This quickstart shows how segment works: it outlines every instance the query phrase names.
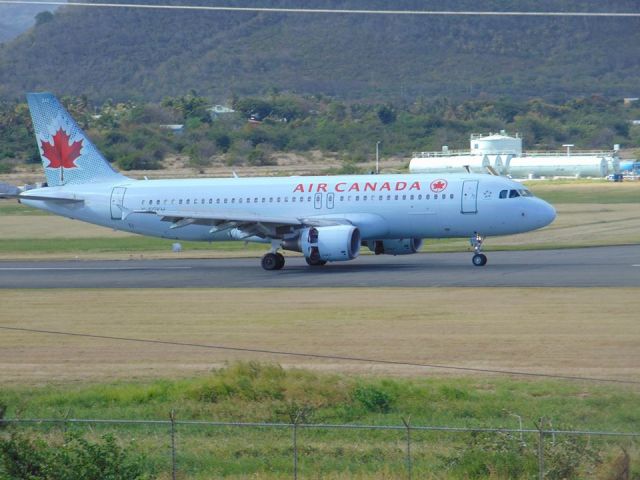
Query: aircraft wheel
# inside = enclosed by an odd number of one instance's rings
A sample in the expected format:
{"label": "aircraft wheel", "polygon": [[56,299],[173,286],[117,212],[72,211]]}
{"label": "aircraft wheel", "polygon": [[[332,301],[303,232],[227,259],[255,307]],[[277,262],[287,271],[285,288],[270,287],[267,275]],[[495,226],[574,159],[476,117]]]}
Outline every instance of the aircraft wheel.
{"label": "aircraft wheel", "polygon": [[262,257],[261,264],[262,268],[268,271],[277,270],[281,268],[284,264],[284,259],[281,263],[276,253],[267,253]]}
{"label": "aircraft wheel", "polygon": [[278,262],[276,269],[277,270],[279,270],[283,268],[285,264],[285,258],[281,253],[277,253],[274,255],[276,255]]}
{"label": "aircraft wheel", "polygon": [[309,257],[305,257],[305,259],[306,263],[310,266],[323,266],[328,262],[326,261],[317,259],[313,259]]}
{"label": "aircraft wheel", "polygon": [[482,266],[486,265],[487,261],[487,259],[486,255],[482,254],[475,254],[472,259],[472,263],[476,266]]}

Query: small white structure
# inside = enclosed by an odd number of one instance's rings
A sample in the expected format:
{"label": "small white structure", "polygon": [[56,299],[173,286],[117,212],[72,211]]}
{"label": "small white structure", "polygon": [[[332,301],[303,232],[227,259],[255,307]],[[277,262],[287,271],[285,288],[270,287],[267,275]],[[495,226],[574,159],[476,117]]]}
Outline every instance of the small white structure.
{"label": "small white structure", "polygon": [[414,173],[462,173],[468,171],[474,173],[486,173],[491,170],[501,175],[506,175],[517,178],[552,177],[606,177],[609,173],[619,173],[619,161],[616,148],[613,152],[582,152],[569,150],[572,145],[566,145],[567,152],[550,152],[522,153],[522,140],[517,134],[513,138],[501,130],[500,134],[491,134],[487,136],[472,134],[470,138],[470,151],[450,151],[448,146],[444,146],[441,152],[424,152],[414,153],[410,163],[410,171]]}
{"label": "small white structure", "polygon": [[488,136],[484,136],[476,134],[471,134],[470,141],[470,151],[471,155],[502,154],[522,156],[522,140],[517,133],[515,137],[508,136],[503,129],[499,134],[491,134]]}

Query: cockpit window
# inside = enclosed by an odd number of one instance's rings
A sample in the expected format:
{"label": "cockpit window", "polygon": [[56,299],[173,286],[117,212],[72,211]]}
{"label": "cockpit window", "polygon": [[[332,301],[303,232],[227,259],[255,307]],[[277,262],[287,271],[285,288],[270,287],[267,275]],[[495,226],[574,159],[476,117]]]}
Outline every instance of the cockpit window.
{"label": "cockpit window", "polygon": [[518,190],[521,196],[526,197],[532,197],[533,195],[529,190],[523,189],[522,190]]}
{"label": "cockpit window", "polygon": [[520,192],[519,194],[518,190],[510,190],[509,193],[509,198],[515,198],[520,196]]}

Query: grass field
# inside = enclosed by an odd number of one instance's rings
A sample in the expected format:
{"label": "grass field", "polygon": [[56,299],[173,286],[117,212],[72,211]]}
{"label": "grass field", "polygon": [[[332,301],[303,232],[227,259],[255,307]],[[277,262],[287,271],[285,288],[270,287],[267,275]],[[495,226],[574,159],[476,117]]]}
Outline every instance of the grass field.
{"label": "grass field", "polygon": [[[300,352],[356,356],[424,363],[640,380],[640,324],[637,320],[640,302],[637,289],[455,289],[287,289],[71,290],[0,290],[1,325],[54,330]],[[248,359],[248,354],[192,348],[149,345],[4,331],[0,339],[0,380],[5,384],[28,384],[157,377],[171,378],[202,373],[229,360]],[[253,355],[249,358],[275,360],[286,366],[300,366],[329,371],[403,375],[447,375],[447,371],[298,358]]]}

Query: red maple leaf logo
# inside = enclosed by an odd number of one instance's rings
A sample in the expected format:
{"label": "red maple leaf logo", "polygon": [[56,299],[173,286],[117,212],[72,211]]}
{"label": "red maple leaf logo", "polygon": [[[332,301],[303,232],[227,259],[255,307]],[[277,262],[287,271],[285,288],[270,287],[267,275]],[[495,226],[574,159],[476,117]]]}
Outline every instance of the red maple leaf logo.
{"label": "red maple leaf logo", "polygon": [[437,193],[442,191],[446,189],[447,185],[447,184],[446,180],[444,180],[438,179],[440,180],[436,180],[431,183],[430,187],[432,191]]}
{"label": "red maple leaf logo", "polygon": [[77,168],[74,162],[80,155],[83,140],[73,142],[72,144],[69,144],[70,137],[61,127],[53,137],[53,144],[41,140],[43,152],[43,156],[47,158],[50,162],[47,168]]}

